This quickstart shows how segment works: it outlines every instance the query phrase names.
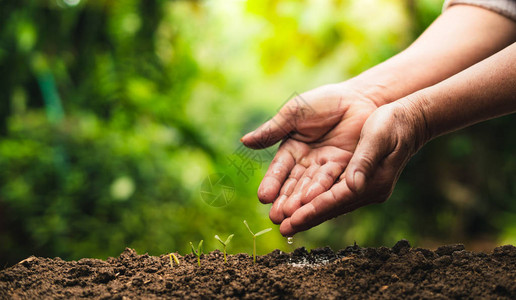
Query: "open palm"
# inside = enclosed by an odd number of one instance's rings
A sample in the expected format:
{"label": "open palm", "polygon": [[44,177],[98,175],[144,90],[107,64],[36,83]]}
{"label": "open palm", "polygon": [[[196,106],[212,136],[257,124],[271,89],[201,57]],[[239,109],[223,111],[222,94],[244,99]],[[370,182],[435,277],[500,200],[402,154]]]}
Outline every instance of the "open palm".
{"label": "open palm", "polygon": [[354,91],[340,85],[327,85],[303,94],[287,102],[277,115],[254,131],[243,137],[242,142],[247,146],[253,148],[262,148],[270,146],[283,139],[283,141],[264,178],[258,190],[258,197],[262,203],[273,203],[270,213],[270,219],[278,225],[288,219],[294,212],[310,202],[319,195],[329,191],[332,186],[340,179],[357,145],[362,127],[367,118],[377,107],[375,102]]}
{"label": "open palm", "polygon": [[[308,188],[301,186],[304,192],[301,196],[299,201],[301,205],[295,206],[295,200],[283,205],[283,216],[274,210],[277,202],[285,201],[281,197],[275,202],[271,211],[271,218],[281,219],[280,232],[286,236],[291,236],[297,232],[309,229],[327,220],[369,204],[384,202],[390,196],[403,169],[408,161],[426,141],[424,117],[418,116],[418,111],[397,103],[392,103],[381,107],[375,110],[366,121],[362,128],[360,140],[353,154],[343,152],[341,157],[333,157],[325,153],[328,146],[310,150],[306,158],[312,162],[305,173],[312,173],[314,180],[310,181]],[[340,162],[339,168],[345,168],[344,172],[334,184],[330,184],[323,179],[335,174],[322,175],[324,167],[319,168],[318,172],[310,171],[318,161],[326,158],[335,159]],[[286,183],[281,194],[291,192]],[[296,199],[296,189],[293,194],[289,194],[289,199]],[[304,148],[301,144],[286,147]],[[357,173],[363,174],[361,179],[357,179]],[[334,155],[339,152],[331,151]],[[316,155],[316,159],[309,158]]]}

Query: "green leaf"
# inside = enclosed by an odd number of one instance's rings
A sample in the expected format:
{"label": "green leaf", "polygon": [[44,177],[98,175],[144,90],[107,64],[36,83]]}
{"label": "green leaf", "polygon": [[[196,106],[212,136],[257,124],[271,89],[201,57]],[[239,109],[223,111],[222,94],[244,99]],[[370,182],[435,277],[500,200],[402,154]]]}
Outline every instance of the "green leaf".
{"label": "green leaf", "polygon": [[230,242],[234,235],[235,234],[231,234],[226,240],[225,242],[223,241],[222,240],[218,235],[215,235],[215,239],[217,239],[223,246],[227,246]]}
{"label": "green leaf", "polygon": [[202,239],[199,243],[198,248],[198,255],[200,256],[202,253],[202,249],[203,241]]}
{"label": "green leaf", "polygon": [[255,234],[255,236],[258,236],[266,233],[272,230],[272,228],[269,228],[265,229]]}
{"label": "green leaf", "polygon": [[255,236],[253,232],[251,230],[247,222],[246,221],[245,219],[243,222],[246,226],[250,233],[254,236]]}
{"label": "green leaf", "polygon": [[176,255],[174,253],[170,253],[169,255],[170,259],[170,263],[173,268],[172,257],[173,259],[176,263],[178,265],[180,264],[178,259]]}
{"label": "green leaf", "polygon": [[220,238],[218,235],[215,235],[215,239],[217,239],[224,247],[225,245],[225,244]]}
{"label": "green leaf", "polygon": [[234,235],[235,234],[232,234],[226,239],[225,244],[225,245],[229,244],[232,239]]}
{"label": "green leaf", "polygon": [[202,248],[203,240],[201,240],[198,245],[197,250],[197,252],[195,249],[192,242],[190,242],[190,245],[192,249],[192,251],[195,255],[199,257],[202,253]]}
{"label": "green leaf", "polygon": [[192,254],[193,252],[196,256],[197,254],[197,253],[194,247],[192,242],[190,242],[191,250],[192,248]]}

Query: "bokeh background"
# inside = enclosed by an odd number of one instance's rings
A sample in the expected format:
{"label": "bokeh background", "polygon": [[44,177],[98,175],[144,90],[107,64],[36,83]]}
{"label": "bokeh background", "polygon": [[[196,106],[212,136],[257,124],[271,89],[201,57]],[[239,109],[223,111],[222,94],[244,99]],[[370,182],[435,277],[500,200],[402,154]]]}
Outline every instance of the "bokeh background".
{"label": "bokeh background", "polygon": [[[364,246],[392,246],[399,238],[409,239],[413,245],[429,247],[450,242],[464,242],[469,249],[486,250],[498,244],[516,243],[516,118],[509,116],[480,124],[430,142],[407,166],[391,199],[384,204],[367,207],[295,236],[293,245],[289,245],[268,218],[268,207],[258,203],[255,192],[271,158],[272,151],[249,152],[240,147],[239,137],[273,115],[294,92],[302,92],[326,83],[344,81],[404,49],[441,13],[442,0],[307,0],[303,1],[259,0],[154,1],[134,0],[3,0],[0,6],[0,268],[32,255],[71,259],[116,256],[127,246],[154,255],[178,251],[183,254],[189,252],[189,243],[204,239],[206,252],[220,246],[213,236],[235,234],[228,252],[252,252],[252,239],[242,222],[245,218],[255,231],[273,226],[274,231],[258,238],[258,252],[263,254],[277,248],[288,252],[299,246],[313,248],[329,245],[336,250],[356,242]],[[231,202],[218,208],[219,199],[209,205],[202,193],[209,174],[226,174],[226,187],[213,187]]]}

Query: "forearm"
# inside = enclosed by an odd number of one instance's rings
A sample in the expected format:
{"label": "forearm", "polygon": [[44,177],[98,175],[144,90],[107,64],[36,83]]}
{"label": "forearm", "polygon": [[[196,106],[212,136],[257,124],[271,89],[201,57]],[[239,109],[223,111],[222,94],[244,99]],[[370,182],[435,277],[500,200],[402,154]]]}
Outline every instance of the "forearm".
{"label": "forearm", "polygon": [[481,8],[465,5],[457,5],[448,9],[408,48],[399,54],[351,79],[346,83],[362,92],[380,105],[392,102],[419,90],[435,84],[461,71],[495,53],[516,41],[516,23],[494,12]]}
{"label": "forearm", "polygon": [[418,118],[419,130],[423,130],[423,142],[443,134],[495,117],[516,112],[516,43],[513,44],[490,57],[451,77],[433,86],[423,89],[396,102],[406,107]]}

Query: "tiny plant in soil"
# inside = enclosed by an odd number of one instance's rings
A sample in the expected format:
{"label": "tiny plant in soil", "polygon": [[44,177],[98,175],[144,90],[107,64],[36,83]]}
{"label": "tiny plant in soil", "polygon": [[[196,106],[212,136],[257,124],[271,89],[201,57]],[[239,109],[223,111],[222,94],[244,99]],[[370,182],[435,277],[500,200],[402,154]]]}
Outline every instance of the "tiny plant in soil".
{"label": "tiny plant in soil", "polygon": [[169,256],[170,260],[170,264],[173,269],[173,261],[178,265],[179,265],[179,261],[177,257],[174,253],[170,253]]}
{"label": "tiny plant in soil", "polygon": [[246,220],[243,221],[243,222],[253,237],[253,263],[256,263],[256,237],[266,233],[272,230],[272,228],[268,228],[258,232],[255,234],[252,232]]}
{"label": "tiny plant in soil", "polygon": [[200,261],[200,257],[202,253],[202,248],[203,240],[201,240],[198,245],[197,250],[196,250],[191,241],[190,243],[192,250],[192,251],[197,257],[198,266],[200,267],[201,266]]}
{"label": "tiny plant in soil", "polygon": [[224,261],[225,265],[227,263],[226,254],[226,248],[227,246],[230,242],[234,235],[235,234],[231,234],[226,240],[225,242],[217,235],[215,235],[215,239],[217,239],[223,246]]}

